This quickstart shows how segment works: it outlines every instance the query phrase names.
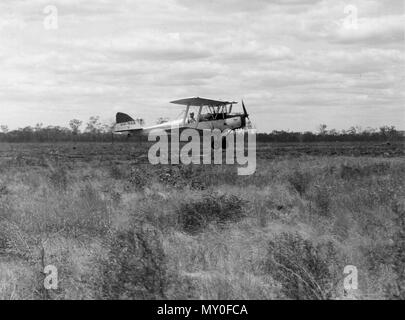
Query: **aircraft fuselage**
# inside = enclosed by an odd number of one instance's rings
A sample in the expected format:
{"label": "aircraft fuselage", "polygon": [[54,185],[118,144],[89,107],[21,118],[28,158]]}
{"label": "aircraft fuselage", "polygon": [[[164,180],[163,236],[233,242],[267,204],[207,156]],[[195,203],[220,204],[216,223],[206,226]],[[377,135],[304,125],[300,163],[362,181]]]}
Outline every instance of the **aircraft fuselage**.
{"label": "aircraft fuselage", "polygon": [[148,135],[150,132],[155,131],[163,130],[168,132],[173,128],[178,128],[182,130],[189,128],[200,130],[212,130],[217,129],[222,131],[229,130],[233,130],[238,129],[244,127],[245,123],[244,116],[239,114],[231,115],[228,114],[220,119],[215,119],[204,121],[186,121],[186,123],[182,120],[178,120],[167,122],[153,126],[148,127],[140,128],[139,124],[133,121],[129,122],[121,123],[116,124],[114,132],[119,133],[138,133],[144,135]]}

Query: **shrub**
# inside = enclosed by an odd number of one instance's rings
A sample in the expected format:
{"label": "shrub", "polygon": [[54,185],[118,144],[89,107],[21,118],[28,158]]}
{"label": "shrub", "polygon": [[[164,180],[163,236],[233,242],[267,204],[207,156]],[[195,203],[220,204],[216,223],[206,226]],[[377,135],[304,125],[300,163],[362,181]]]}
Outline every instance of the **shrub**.
{"label": "shrub", "polygon": [[189,185],[191,189],[200,190],[204,190],[207,188],[207,184],[204,178],[206,174],[206,173],[202,166],[196,166],[190,165],[186,166],[182,165],[184,166],[180,166],[180,175],[183,180]]}
{"label": "shrub", "polygon": [[359,165],[351,166],[345,164],[341,165],[340,171],[340,175],[342,179],[348,180],[353,179],[358,179],[366,176],[375,175],[384,175],[390,172],[390,163],[374,163],[376,164],[371,164],[363,166]]}
{"label": "shrub", "polygon": [[30,243],[32,239],[17,225],[6,220],[0,220],[0,254],[6,254],[14,256],[21,258],[26,259],[30,258],[33,253],[31,251],[32,248]]}
{"label": "shrub", "polygon": [[145,170],[141,168],[136,167],[131,169],[130,174],[128,180],[128,184],[127,189],[141,190],[145,189],[143,188],[148,185],[151,179],[150,175],[149,175],[148,171]]}
{"label": "shrub", "polygon": [[302,196],[307,190],[311,181],[311,176],[309,172],[302,172],[304,171],[295,170],[287,177],[288,181],[298,193]]}
{"label": "shrub", "polygon": [[0,199],[3,196],[8,195],[10,192],[7,186],[2,184],[0,181]]}
{"label": "shrub", "polygon": [[222,225],[230,221],[238,221],[244,216],[242,211],[243,205],[243,200],[233,195],[230,196],[226,195],[217,195],[206,195],[201,199],[197,201],[189,203],[183,203],[178,210],[178,220],[183,230],[189,233],[194,233],[202,231],[209,223],[215,222]]}
{"label": "shrub", "polygon": [[171,166],[162,168],[158,172],[158,178],[159,182],[167,186],[181,189],[188,186],[192,189],[199,190],[203,190],[207,188],[206,182],[204,179],[205,173],[202,168],[198,166],[188,165],[179,165],[177,166]]}
{"label": "shrub", "polygon": [[111,191],[110,195],[112,202],[115,205],[117,205],[121,202],[122,198],[122,197],[121,193],[120,193],[116,191]]}
{"label": "shrub", "polygon": [[396,215],[396,222],[398,227],[396,232],[394,236],[394,243],[390,253],[391,253],[391,265],[393,270],[395,274],[395,278],[394,282],[388,285],[386,289],[386,294],[388,299],[392,299],[405,300],[405,201],[399,202],[398,200],[393,206],[393,210]]}
{"label": "shrub", "polygon": [[68,183],[67,173],[65,169],[65,168],[59,166],[55,168],[51,168],[51,171],[49,175],[49,180],[51,185],[60,190],[66,191],[65,190],[67,189]]}
{"label": "shrub", "polygon": [[184,187],[184,181],[182,181],[179,173],[179,169],[177,167],[169,166],[170,167],[160,168],[158,171],[158,181],[163,184],[168,186],[175,187]]}
{"label": "shrub", "polygon": [[337,236],[340,240],[344,240],[348,238],[350,233],[350,230],[353,224],[351,219],[350,214],[344,211],[339,211],[335,213],[335,220],[333,226],[333,234]]}
{"label": "shrub", "polygon": [[116,164],[115,163],[111,163],[109,167],[110,175],[113,179],[120,180],[125,179],[127,176],[126,172],[120,167]]}
{"label": "shrub", "polygon": [[162,299],[166,297],[166,291],[170,283],[169,276],[167,269],[167,259],[163,249],[161,237],[157,230],[148,225],[124,231],[118,231],[113,234],[108,245],[108,254],[106,259],[101,261],[102,281],[102,298],[111,299]]}
{"label": "shrub", "polygon": [[334,245],[331,241],[317,244],[317,245],[297,234],[283,233],[269,243],[268,255],[265,265],[265,271],[271,274],[273,278],[281,284],[281,291],[287,299],[329,299],[333,297],[333,291],[338,280],[337,269],[339,264],[337,251]]}
{"label": "shrub", "polygon": [[316,210],[318,214],[325,217],[329,217],[330,215],[331,203],[331,199],[330,197],[328,188],[324,186],[319,187],[319,186],[314,187],[314,192],[312,196],[311,194],[311,199],[314,204],[315,204]]}
{"label": "shrub", "polygon": [[98,191],[89,183],[79,192],[79,198],[77,204],[78,209],[79,207],[79,214],[74,215],[74,219],[69,219],[71,220],[64,223],[72,224],[71,226],[75,229],[82,229],[87,231],[91,233],[104,233],[109,229],[111,221],[110,212],[107,201],[103,199]]}

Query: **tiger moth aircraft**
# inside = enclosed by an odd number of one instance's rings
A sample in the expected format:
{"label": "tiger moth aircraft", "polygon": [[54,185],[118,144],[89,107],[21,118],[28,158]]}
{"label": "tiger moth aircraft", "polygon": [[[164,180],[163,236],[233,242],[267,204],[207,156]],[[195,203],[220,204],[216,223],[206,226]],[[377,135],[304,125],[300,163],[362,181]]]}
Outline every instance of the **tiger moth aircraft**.
{"label": "tiger moth aircraft", "polygon": [[[222,147],[226,146],[225,138],[227,134],[236,130],[249,128],[251,123],[244,102],[242,101],[243,112],[232,112],[233,106],[238,102],[220,101],[196,97],[172,101],[171,103],[184,106],[186,107],[184,115],[181,119],[162,123],[157,125],[146,127],[142,127],[140,123],[125,113],[118,112],[116,115],[116,124],[114,128],[114,133],[123,133],[129,136],[136,135],[148,135],[153,132],[164,131],[170,136],[172,128],[179,128],[180,132],[186,129],[196,129],[201,136],[205,131],[220,130],[222,137]],[[197,115],[193,112],[192,108],[197,108]]]}

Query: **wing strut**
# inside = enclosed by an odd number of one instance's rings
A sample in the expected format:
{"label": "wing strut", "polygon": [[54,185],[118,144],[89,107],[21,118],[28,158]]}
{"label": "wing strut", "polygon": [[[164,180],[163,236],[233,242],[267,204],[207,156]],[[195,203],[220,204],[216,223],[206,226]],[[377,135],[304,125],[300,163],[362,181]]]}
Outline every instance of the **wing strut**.
{"label": "wing strut", "polygon": [[190,106],[189,103],[186,108],[186,110],[183,120],[183,127],[186,123],[186,119],[187,119]]}
{"label": "wing strut", "polygon": [[201,114],[203,106],[200,106],[199,109],[196,121],[196,128],[197,128],[200,121]]}

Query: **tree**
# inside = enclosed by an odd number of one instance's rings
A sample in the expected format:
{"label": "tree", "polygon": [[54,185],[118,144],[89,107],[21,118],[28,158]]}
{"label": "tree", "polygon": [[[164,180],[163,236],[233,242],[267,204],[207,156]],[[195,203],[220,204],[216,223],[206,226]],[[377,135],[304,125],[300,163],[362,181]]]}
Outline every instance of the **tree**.
{"label": "tree", "polygon": [[79,129],[82,124],[82,121],[77,119],[72,119],[71,121],[70,119],[69,125],[74,135],[77,135],[78,134],[80,129]]}
{"label": "tree", "polygon": [[347,133],[350,135],[355,135],[357,134],[357,130],[356,127],[353,126],[351,127],[347,130]]}
{"label": "tree", "polygon": [[319,134],[322,135],[326,135],[327,131],[327,125],[325,124],[320,124],[318,128]]}
{"label": "tree", "polygon": [[93,116],[89,118],[89,122],[87,124],[86,131],[93,134],[100,133],[102,130],[102,125],[99,119],[101,117],[97,116]]}
{"label": "tree", "polygon": [[6,134],[10,131],[9,130],[7,125],[1,125],[0,128],[3,133]]}
{"label": "tree", "polygon": [[34,129],[34,131],[38,132],[42,130],[43,126],[43,123],[37,123]]}
{"label": "tree", "polygon": [[380,127],[380,135],[385,139],[392,139],[398,136],[398,133],[394,126],[382,126],[384,127]]}
{"label": "tree", "polygon": [[338,133],[336,129],[332,129],[329,131],[329,135],[336,136],[338,135]]}
{"label": "tree", "polygon": [[101,128],[101,132],[104,133],[112,133],[114,129],[115,123],[114,121],[109,121],[109,123],[103,124]]}

